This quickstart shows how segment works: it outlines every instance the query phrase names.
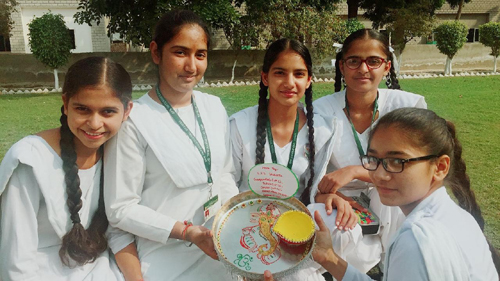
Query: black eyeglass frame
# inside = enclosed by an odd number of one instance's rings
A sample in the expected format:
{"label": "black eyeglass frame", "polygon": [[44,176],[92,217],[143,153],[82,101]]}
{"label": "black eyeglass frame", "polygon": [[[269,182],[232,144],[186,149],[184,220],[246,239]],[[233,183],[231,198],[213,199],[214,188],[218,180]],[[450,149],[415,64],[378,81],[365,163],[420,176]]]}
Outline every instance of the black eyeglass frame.
{"label": "black eyeglass frame", "polygon": [[[381,163],[384,169],[384,170],[390,173],[401,173],[404,171],[405,163],[413,162],[417,161],[428,160],[439,157],[438,155],[429,155],[420,157],[403,159],[399,158],[390,157],[382,158],[378,158],[374,156],[364,155],[359,158],[363,167],[364,168],[369,171],[376,171]],[[399,160],[401,163],[401,171],[397,172],[391,171],[388,170],[387,165],[387,159],[392,159]],[[370,169],[366,167],[363,164],[363,159],[370,159],[368,158],[373,158],[377,160],[377,164],[375,168],[374,169]]]}
{"label": "black eyeglass frame", "polygon": [[[377,56],[371,56],[364,59],[364,60],[358,57],[350,57],[346,59],[343,59],[343,61],[346,67],[352,70],[355,70],[358,69],[364,62],[365,64],[369,70],[376,69],[380,68],[382,65],[383,64],[388,62],[388,60]],[[349,67],[347,63],[346,64],[347,60],[352,59],[352,58],[356,58],[360,59],[361,62],[360,63],[357,67],[353,68]],[[379,66],[375,67],[372,67],[368,65],[367,60],[372,59],[372,58],[376,58],[382,60],[382,61]]]}

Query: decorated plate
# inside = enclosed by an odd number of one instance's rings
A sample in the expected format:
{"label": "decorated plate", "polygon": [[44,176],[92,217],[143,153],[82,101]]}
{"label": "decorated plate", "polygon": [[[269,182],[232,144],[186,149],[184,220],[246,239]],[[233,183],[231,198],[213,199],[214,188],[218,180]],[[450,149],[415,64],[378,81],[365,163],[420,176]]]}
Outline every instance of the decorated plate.
{"label": "decorated plate", "polygon": [[270,270],[276,279],[293,273],[301,267],[306,260],[310,258],[314,244],[315,236],[305,244],[298,246],[292,246],[280,242],[279,238],[272,230],[273,226],[280,214],[290,210],[300,210],[310,215],[308,210],[296,197],[283,200],[259,196],[250,191],[247,191],[236,196],[224,204],[217,214],[213,225],[214,243],[221,262],[233,273],[252,279],[262,279],[265,270]]}

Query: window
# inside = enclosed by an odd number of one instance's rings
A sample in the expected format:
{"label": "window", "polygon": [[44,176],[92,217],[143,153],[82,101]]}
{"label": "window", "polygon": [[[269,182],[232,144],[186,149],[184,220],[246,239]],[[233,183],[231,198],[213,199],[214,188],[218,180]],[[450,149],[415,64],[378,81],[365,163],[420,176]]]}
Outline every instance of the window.
{"label": "window", "polygon": [[71,38],[72,49],[76,49],[75,36],[74,30],[73,29],[69,29],[69,34]]}
{"label": "window", "polygon": [[10,42],[9,37],[5,37],[2,35],[0,35],[0,52],[10,52],[11,50]]}
{"label": "window", "polygon": [[467,37],[467,42],[471,42],[469,43],[475,42],[479,42],[479,30],[476,28],[473,28],[469,29]]}

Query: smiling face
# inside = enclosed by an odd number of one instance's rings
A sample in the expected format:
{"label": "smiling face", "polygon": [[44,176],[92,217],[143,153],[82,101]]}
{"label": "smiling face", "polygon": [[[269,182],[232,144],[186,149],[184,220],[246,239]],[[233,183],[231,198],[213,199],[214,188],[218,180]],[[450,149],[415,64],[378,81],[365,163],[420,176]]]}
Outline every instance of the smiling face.
{"label": "smiling face", "polygon": [[205,32],[199,25],[193,24],[187,24],[182,26],[179,32],[159,50],[157,44],[153,41],[150,46],[152,56],[154,63],[158,65],[159,71],[160,87],[164,95],[172,95],[191,94],[193,89],[203,76],[207,67],[207,38]]}
{"label": "smiling face", "polygon": [[77,152],[83,150],[96,150],[117,133],[123,121],[126,120],[132,107],[132,102],[129,102],[126,110],[121,101],[111,90],[108,86],[84,87],[69,99],[63,94],[64,112],[67,116],[68,125],[75,138],[75,148]]}
{"label": "smiling face", "polygon": [[[374,39],[357,39],[350,44],[350,47],[344,55],[342,60],[340,62],[340,68],[341,72],[344,77],[347,87],[347,91],[351,93],[376,93],[378,90],[378,86],[383,78],[383,77],[387,75],[390,69],[391,64],[383,50],[382,43]],[[370,57],[379,57],[385,60],[379,68],[373,69],[368,68],[367,64],[363,63],[356,69],[350,69],[345,64],[345,60],[352,58],[360,58],[362,61]]]}
{"label": "smiling face", "polygon": [[276,60],[271,66],[268,73],[262,73],[262,81],[266,87],[268,85],[270,96],[269,105],[277,103],[283,106],[292,106],[297,105],[300,100],[304,95],[306,89],[311,85],[311,76],[308,75],[308,70],[303,58],[297,53],[290,50],[286,50],[280,54]]}
{"label": "smiling face", "polygon": [[[380,163],[376,171],[369,171],[369,176],[376,187],[379,193],[381,201],[384,205],[393,206],[399,206],[406,216],[422,201],[438,188],[442,186],[444,178],[448,172],[449,162],[449,158],[446,154],[436,159],[411,162],[404,164],[404,170],[400,173],[388,173]],[[425,149],[415,146],[408,136],[402,133],[401,129],[393,125],[388,127],[384,126],[377,128],[372,137],[370,143],[367,155],[379,158],[384,158],[388,157],[405,159],[410,158],[420,157],[430,154]]]}

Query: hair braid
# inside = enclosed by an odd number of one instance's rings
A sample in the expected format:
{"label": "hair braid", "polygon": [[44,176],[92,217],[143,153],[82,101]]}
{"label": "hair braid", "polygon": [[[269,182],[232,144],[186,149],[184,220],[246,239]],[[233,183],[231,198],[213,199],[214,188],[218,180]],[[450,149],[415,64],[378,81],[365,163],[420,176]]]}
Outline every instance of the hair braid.
{"label": "hair braid", "polygon": [[462,146],[456,135],[455,127],[452,122],[447,121],[446,123],[453,145],[452,171],[450,179],[448,179],[449,186],[457,199],[460,207],[461,207],[470,213],[476,220],[482,230],[484,230],[484,218],[482,217],[481,210],[476,201],[475,195],[470,185],[470,179],[466,172],[466,165],[462,157]]}
{"label": "hair braid", "polygon": [[[475,195],[470,185],[470,179],[466,172],[466,164],[462,157],[462,146],[456,135],[455,125],[447,120],[446,124],[451,137],[453,141],[454,152],[453,159],[452,179],[448,180],[450,188],[457,199],[460,207],[461,207],[470,213],[475,219],[483,232],[485,223],[481,211],[480,207],[477,203]],[[488,244],[496,270],[500,278],[500,256],[497,250],[493,246],[487,238]]]}
{"label": "hair braid", "polygon": [[264,163],[265,154],[266,132],[266,124],[268,117],[267,108],[268,110],[267,91],[268,87],[264,85],[262,81],[260,83],[258,113],[256,133],[256,160],[255,164],[259,164]]}
{"label": "hair braid", "polygon": [[334,87],[336,93],[342,89],[342,74],[340,70],[340,60],[342,60],[342,52],[338,52],[336,56],[335,67],[335,80]]}
{"label": "hair braid", "polygon": [[101,165],[101,173],[98,209],[94,215],[87,231],[81,223],[79,214],[78,213],[82,206],[80,183],[80,179],[78,175],[79,168],[76,164],[77,156],[74,146],[74,135],[70,130],[67,123],[67,117],[64,113],[64,105],[61,109],[62,114],[60,118],[61,126],[60,132],[61,136],[60,142],[61,150],[61,157],[63,161],[63,170],[65,173],[66,193],[68,198],[66,202],[70,213],[70,217],[73,225],[70,231],[63,236],[62,243],[59,253],[60,258],[63,264],[69,267],[73,267],[69,259],[70,258],[75,261],[79,266],[94,261],[100,253],[107,249],[107,241],[105,234],[108,224],[104,209],[103,188],[103,171]]}
{"label": "hair braid", "polygon": [[62,245],[59,251],[60,258],[63,264],[69,267],[71,266],[68,256],[80,265],[85,263],[93,258],[88,252],[92,250],[87,247],[89,239],[88,235],[80,221],[80,217],[78,213],[82,206],[81,196],[80,181],[78,174],[78,166],[76,165],[77,155],[74,146],[74,136],[68,126],[67,117],[62,106],[61,109],[61,115],[60,119],[61,127],[60,131],[61,137],[60,141],[61,153],[61,157],[63,161],[63,170],[65,174],[65,179],[67,198],[66,202],[70,213],[70,216],[73,226],[69,232],[65,234],[62,240]]}
{"label": "hair braid", "polygon": [[[400,90],[401,88],[398,81],[396,72],[395,71],[394,63],[391,63],[390,71],[389,72],[389,76],[391,80],[391,85],[390,89],[396,89]],[[393,62],[395,59],[395,57],[393,53],[391,53],[391,61]]]}
{"label": "hair braid", "polygon": [[299,199],[306,205],[310,204],[310,193],[311,187],[313,183],[315,175],[314,169],[315,155],[314,128],[314,124],[313,115],[314,117],[313,108],[313,98],[312,83],[309,88],[305,92],[305,97],[307,116],[308,133],[309,143],[309,165],[310,177],[308,181],[307,185],[305,189]]}

